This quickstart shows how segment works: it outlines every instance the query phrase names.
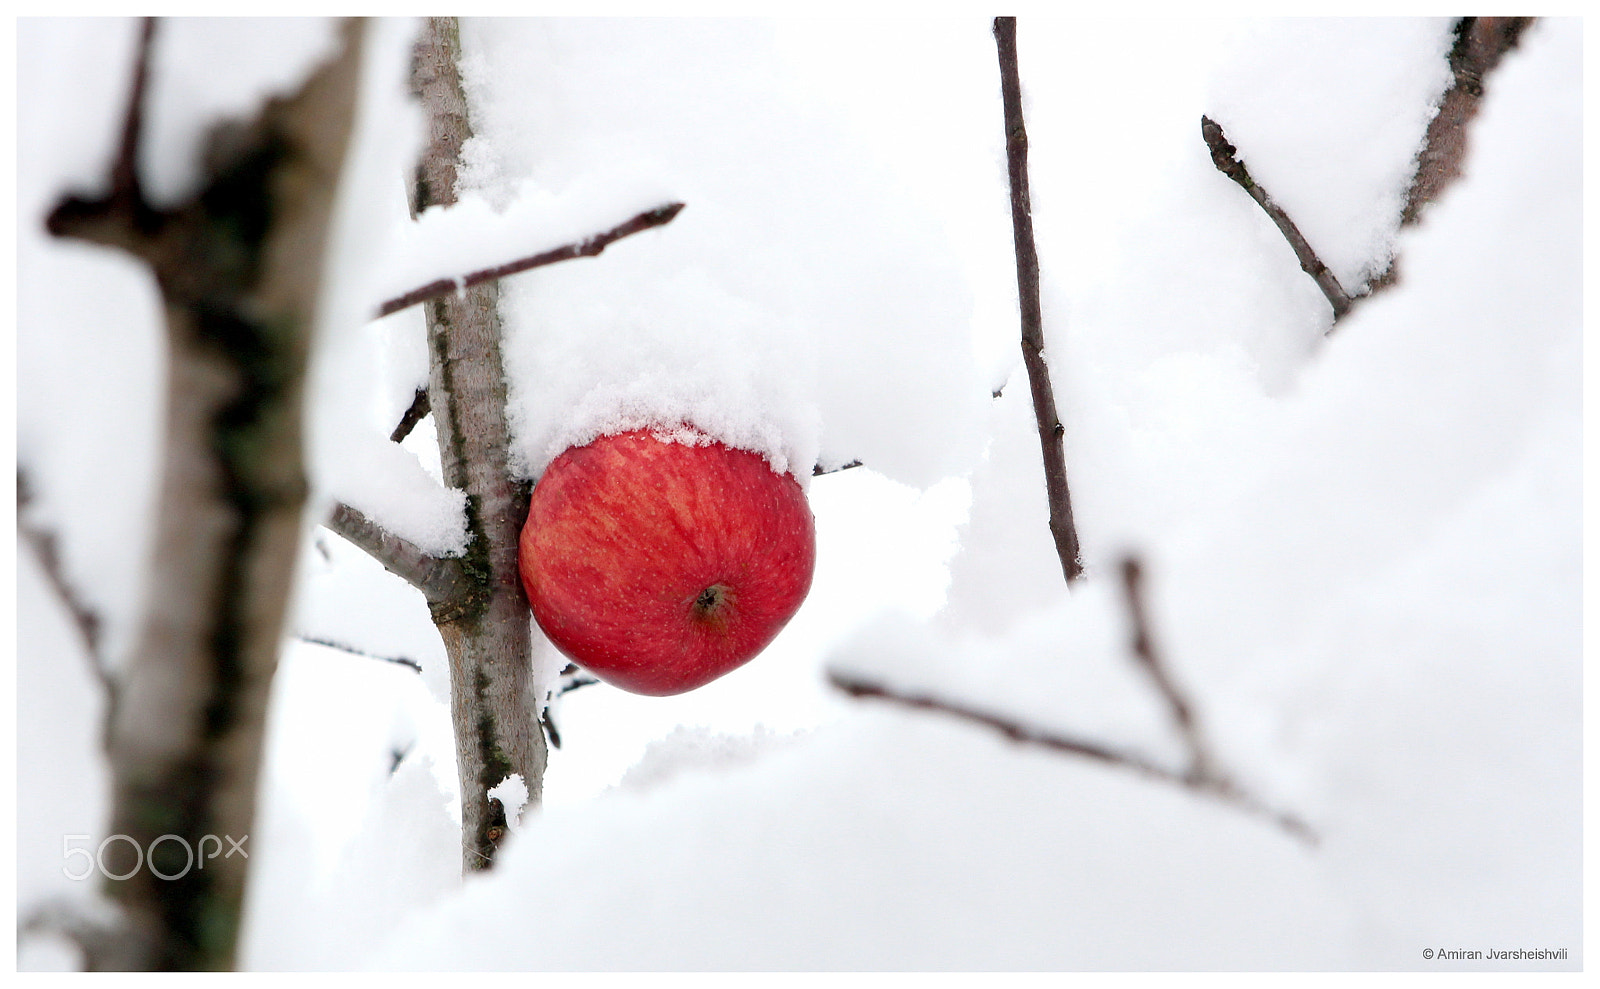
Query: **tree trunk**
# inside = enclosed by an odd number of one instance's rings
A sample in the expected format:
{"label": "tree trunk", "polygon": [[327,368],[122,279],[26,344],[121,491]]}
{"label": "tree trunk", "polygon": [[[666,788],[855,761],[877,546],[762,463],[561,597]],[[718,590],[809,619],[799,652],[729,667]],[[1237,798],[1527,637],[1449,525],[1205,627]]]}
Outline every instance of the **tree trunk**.
{"label": "tree trunk", "polygon": [[[497,283],[490,282],[426,303],[430,360],[429,400],[439,441],[445,484],[466,491],[468,546],[461,570],[467,579],[463,591],[429,605],[449,655],[454,726],[462,806],[464,871],[488,869],[507,828],[506,810],[487,793],[513,773],[523,778],[530,807],[539,801],[547,754],[531,684],[531,615],[518,574],[518,538],[528,508],[529,488],[511,476]],[[414,84],[429,116],[429,139],[412,193],[413,212],[454,202],[459,153],[471,130],[459,72],[459,34],[455,18],[430,18],[416,50]]]}
{"label": "tree trunk", "polygon": [[153,591],[133,653],[116,680],[106,734],[113,789],[111,830],[101,861],[109,898],[121,909],[115,928],[86,946],[88,967],[99,969],[220,970],[233,966],[248,864],[269,692],[291,588],[306,492],[301,440],[303,389],[334,195],[353,121],[359,74],[361,24],[345,24],[342,50],[289,98],[269,100],[256,120],[214,130],[200,193],[182,206],[158,211],[143,198],[135,164],[152,23],[147,24],[122,147],[107,198],[66,200],[50,215],[51,232],[124,248],[150,265],[163,296],[170,356],[163,464],[155,542],[146,585]]}

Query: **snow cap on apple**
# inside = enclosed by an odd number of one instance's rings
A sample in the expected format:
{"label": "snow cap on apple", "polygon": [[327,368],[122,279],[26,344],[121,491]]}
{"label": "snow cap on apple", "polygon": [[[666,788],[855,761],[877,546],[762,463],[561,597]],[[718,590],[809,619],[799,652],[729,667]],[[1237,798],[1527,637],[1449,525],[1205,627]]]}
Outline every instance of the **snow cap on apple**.
{"label": "snow cap on apple", "polygon": [[691,428],[637,430],[606,436],[564,451],[552,461],[537,483],[519,545],[521,578],[538,625],[561,652],[600,679],[634,693],[668,696],[697,688],[748,662],[770,643],[800,607],[811,585],[815,556],[814,522],[803,491],[792,474],[776,472],[760,454],[727,446]]}

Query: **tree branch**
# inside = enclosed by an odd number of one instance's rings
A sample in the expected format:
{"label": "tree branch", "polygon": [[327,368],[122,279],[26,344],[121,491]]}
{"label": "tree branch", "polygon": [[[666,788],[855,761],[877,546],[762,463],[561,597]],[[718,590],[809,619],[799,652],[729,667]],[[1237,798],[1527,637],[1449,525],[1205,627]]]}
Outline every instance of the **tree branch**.
{"label": "tree branch", "polygon": [[116,156],[110,168],[110,190],[102,197],[68,196],[58,203],[46,219],[47,230],[54,236],[75,238],[89,242],[123,249],[141,258],[147,258],[169,217],[146,202],[138,172],[138,153],[143,129],[143,102],[148,88],[149,68],[157,18],[147,17],[142,20],[136,51],[134,70]]}
{"label": "tree branch", "polygon": [[400,443],[408,436],[419,422],[429,414],[431,406],[428,392],[425,387],[420,387],[415,390],[412,402],[389,437],[392,443]]}
{"label": "tree branch", "polygon": [[671,222],[684,207],[685,203],[675,202],[647,210],[608,230],[580,241],[494,267],[473,272],[458,278],[440,279],[385,302],[377,310],[377,317],[381,318],[423,302],[514,274],[576,258],[597,256],[612,243],[629,236]]}
{"label": "tree branch", "polygon": [[423,594],[432,607],[441,605],[470,590],[469,581],[461,574],[459,559],[431,555],[402,537],[391,533],[358,510],[339,502],[324,523],[325,527],[369,554],[389,571],[400,577]]}
{"label": "tree branch", "polygon": [[1045,359],[1039,281],[1039,265],[1033,233],[1027,164],[1028,143],[1022,107],[1016,47],[1016,18],[996,16],[993,27],[1000,65],[1021,324],[1021,346],[1030,384],[1043,457],[1050,528],[1063,573],[1069,583],[1081,577],[1083,569],[1067,480],[1064,452],[1064,428],[1059,418]]}
{"label": "tree branch", "polygon": [[401,656],[388,656],[372,653],[347,644],[316,636],[300,633],[295,636],[299,641],[387,663],[403,666],[417,673],[422,673],[422,666],[415,660]]}
{"label": "tree branch", "polygon": [[66,575],[59,556],[55,533],[26,521],[26,513],[33,501],[33,492],[24,470],[19,466],[17,473],[17,522],[19,535],[33,552],[51,589],[68,613],[81,639],[93,674],[99,682],[107,700],[106,724],[109,728],[117,695],[117,681],[111,673],[102,650],[101,635],[101,617],[81,597]]}
{"label": "tree branch", "polygon": [[925,694],[904,693],[882,684],[854,677],[836,670],[830,670],[827,675],[832,686],[853,697],[880,699],[903,707],[937,712],[989,728],[1020,744],[1036,745],[1057,752],[1085,757],[1095,761],[1129,770],[1144,777],[1182,787],[1222,801],[1254,815],[1264,817],[1300,841],[1313,846],[1318,843],[1318,836],[1306,823],[1293,815],[1273,809],[1225,781],[1214,777],[1194,778],[1190,773],[1178,773],[1133,752],[1115,748],[1063,733],[1031,726],[1007,717]]}
{"label": "tree branch", "polygon": [[824,468],[819,464],[814,466],[813,471],[813,476],[821,476],[863,466],[862,461],[856,459],[835,467],[828,468]]}
{"label": "tree branch", "polygon": [[1425,208],[1439,197],[1446,188],[1460,177],[1467,148],[1467,129],[1478,113],[1487,75],[1496,68],[1505,54],[1518,45],[1521,36],[1534,19],[1530,17],[1462,17],[1455,25],[1456,40],[1448,57],[1454,81],[1442,98],[1439,111],[1430,123],[1402,217],[1402,226],[1419,222]]}
{"label": "tree branch", "polygon": [[1288,242],[1294,252],[1302,270],[1313,278],[1332,307],[1335,323],[1351,309],[1352,301],[1331,271],[1323,264],[1290,217],[1250,175],[1244,165],[1236,156],[1237,148],[1228,142],[1221,126],[1206,116],[1201,116],[1202,135],[1217,169],[1236,183],[1267,213]]}
{"label": "tree branch", "polygon": [[1217,779],[1212,759],[1200,733],[1193,709],[1169,674],[1151,633],[1142,587],[1142,567],[1137,557],[1129,556],[1124,559],[1121,566],[1126,602],[1133,633],[1131,647],[1136,660],[1147,673],[1167,704],[1173,721],[1183,739],[1191,762],[1185,778],[1195,782]]}

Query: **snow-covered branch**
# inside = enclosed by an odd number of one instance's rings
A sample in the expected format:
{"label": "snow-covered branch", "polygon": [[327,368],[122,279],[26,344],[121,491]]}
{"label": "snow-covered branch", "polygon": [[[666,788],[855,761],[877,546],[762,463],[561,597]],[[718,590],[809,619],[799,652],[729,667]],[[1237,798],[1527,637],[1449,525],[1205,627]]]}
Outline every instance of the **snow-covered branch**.
{"label": "snow-covered branch", "polygon": [[1318,844],[1318,835],[1308,824],[1295,815],[1272,808],[1229,782],[1213,775],[1197,776],[1188,771],[1176,771],[1129,750],[1114,747],[1067,733],[1026,724],[1020,720],[930,694],[902,691],[890,685],[862,678],[837,670],[828,670],[828,682],[851,697],[880,699],[903,707],[936,712],[992,729],[1017,743],[1038,746],[1064,754],[1078,756],[1131,771],[1148,778],[1183,787],[1223,801],[1249,813],[1264,817],[1299,840],[1311,845]]}
{"label": "snow-covered branch", "polygon": [[1279,229],[1293,250],[1302,270],[1312,277],[1332,307],[1335,322],[1349,312],[1353,302],[1335,276],[1320,259],[1288,214],[1249,173],[1244,164],[1237,156],[1237,148],[1228,141],[1222,127],[1206,115],[1201,117],[1202,135],[1217,169],[1236,183],[1258,204]]}
{"label": "snow-covered branch", "polygon": [[376,316],[381,318],[426,301],[522,272],[576,258],[597,256],[616,241],[648,229],[664,225],[672,221],[684,207],[685,203],[673,202],[644,211],[610,229],[576,242],[489,268],[472,272],[456,278],[441,278],[385,302],[379,307]]}
{"label": "snow-covered branch", "polygon": [[1067,479],[1064,450],[1064,428],[1060,421],[1045,358],[1039,280],[1039,265],[1033,230],[1027,163],[1028,142],[1023,111],[1016,48],[1016,18],[996,16],[993,27],[1000,65],[1021,325],[1021,347],[1030,384],[1043,457],[1049,513],[1049,526],[1065,578],[1069,583],[1079,578],[1083,571]]}
{"label": "snow-covered branch", "polygon": [[458,599],[463,592],[469,589],[469,583],[461,572],[459,559],[435,556],[424,551],[406,539],[390,532],[360,511],[341,502],[334,509],[324,524],[328,529],[366,552],[391,572],[405,580],[423,594],[431,606],[442,606],[447,602]]}
{"label": "snow-covered branch", "polygon": [[1443,97],[1437,114],[1430,123],[1402,217],[1403,225],[1418,222],[1426,207],[1462,174],[1462,165],[1467,149],[1466,129],[1477,116],[1484,93],[1484,83],[1488,74],[1497,67],[1505,54],[1517,46],[1523,33],[1534,19],[1529,17],[1463,17],[1456,23],[1456,40],[1448,57],[1454,81]]}

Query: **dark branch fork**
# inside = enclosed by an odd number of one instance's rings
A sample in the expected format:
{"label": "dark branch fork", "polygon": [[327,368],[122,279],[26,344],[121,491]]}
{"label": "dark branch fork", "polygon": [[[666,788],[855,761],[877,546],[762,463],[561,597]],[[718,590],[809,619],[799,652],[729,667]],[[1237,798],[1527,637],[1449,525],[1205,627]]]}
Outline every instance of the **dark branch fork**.
{"label": "dark branch fork", "polygon": [[1016,49],[1016,18],[996,17],[993,26],[1000,66],[1021,325],[1021,346],[1030,384],[1043,457],[1049,514],[1049,526],[1065,578],[1069,583],[1081,577],[1083,568],[1067,480],[1064,450],[1064,427],[1060,421],[1044,354],[1038,259],[1033,233],[1027,163],[1028,143],[1023,112]]}
{"label": "dark branch fork", "polygon": [[[1467,144],[1466,130],[1478,112],[1486,76],[1498,65],[1505,53],[1516,47],[1533,17],[1462,17],[1455,23],[1455,42],[1448,57],[1454,80],[1442,97],[1439,110],[1428,127],[1400,220],[1402,227],[1414,224],[1446,188],[1460,177]],[[1293,250],[1302,269],[1314,279],[1332,307],[1335,324],[1352,310],[1355,303],[1395,284],[1398,277],[1398,261],[1391,259],[1388,269],[1370,282],[1364,293],[1351,297],[1320,259],[1289,216],[1247,171],[1220,125],[1206,115],[1201,118],[1202,135],[1217,169],[1243,188],[1271,218]]]}
{"label": "dark branch fork", "polygon": [[1142,566],[1131,556],[1121,564],[1127,607],[1132,628],[1131,647],[1135,660],[1148,673],[1167,704],[1173,722],[1187,749],[1188,765],[1180,771],[1162,765],[1134,751],[1110,746],[1071,734],[1033,726],[1007,716],[929,694],[909,692],[832,669],[827,674],[831,685],[853,697],[879,699],[905,707],[936,712],[993,729],[1016,743],[1032,745],[1126,769],[1147,778],[1183,787],[1266,819],[1305,844],[1315,846],[1320,838],[1302,818],[1269,806],[1217,771],[1199,730],[1193,708],[1169,674],[1151,635],[1141,585]]}

